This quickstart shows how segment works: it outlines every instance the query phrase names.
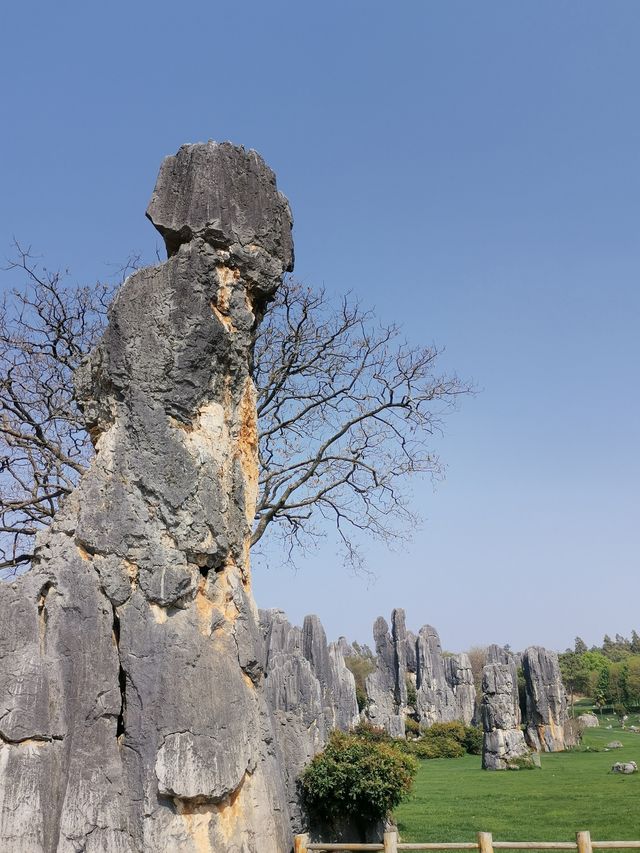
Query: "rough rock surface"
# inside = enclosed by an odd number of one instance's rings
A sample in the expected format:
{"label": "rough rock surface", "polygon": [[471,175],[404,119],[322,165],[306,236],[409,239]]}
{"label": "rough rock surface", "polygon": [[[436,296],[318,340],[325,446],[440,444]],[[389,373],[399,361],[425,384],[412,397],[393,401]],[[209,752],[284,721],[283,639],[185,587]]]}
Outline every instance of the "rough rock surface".
{"label": "rough rock surface", "polygon": [[633,761],[625,763],[618,762],[612,765],[611,772],[615,773],[619,773],[627,775],[630,775],[638,772],[637,763]]}
{"label": "rough rock surface", "polygon": [[590,713],[586,713],[578,716],[577,719],[579,726],[583,729],[595,727],[599,727],[600,724],[597,715]]}
{"label": "rough rock surface", "polygon": [[354,677],[345,665],[343,656],[337,644],[327,645],[325,632],[317,616],[306,616],[302,630],[292,625],[281,610],[260,610],[260,625],[264,640],[265,687],[267,700],[275,722],[276,743],[287,786],[289,808],[296,831],[302,830],[302,819],[297,796],[297,780],[302,770],[315,754],[323,748],[332,728],[347,730],[359,720]]}
{"label": "rough rock surface", "polygon": [[385,728],[393,737],[403,737],[405,733],[404,718],[401,711],[406,702],[406,638],[405,615],[403,610],[397,609],[392,612],[392,632],[390,633],[386,620],[381,616],[374,622],[373,631],[376,654],[376,669],[367,677],[365,685],[369,701],[366,714],[373,724]]}
{"label": "rough rock surface", "polygon": [[110,311],[108,330],[77,378],[77,389],[97,451],[94,463],[47,532],[40,537],[32,570],[0,591],[0,849],[17,853],[228,851],[232,853],[283,853],[291,844],[287,801],[262,683],[260,639],[249,574],[248,541],[257,487],[255,392],[249,374],[253,331],[283,272],[292,266],[290,212],[272,173],[257,154],[225,143],[185,146],[163,163],[148,214],[165,237],[169,258],[164,264],[138,271],[126,281]]}
{"label": "rough rock surface", "polygon": [[445,678],[453,693],[457,711],[457,719],[463,721],[466,725],[470,725],[475,715],[476,692],[470,659],[466,653],[461,653],[444,658]]}
{"label": "rough rock surface", "polygon": [[510,664],[490,663],[483,667],[481,717],[484,732],[483,741],[482,766],[485,769],[498,770],[513,769],[523,762],[529,761],[529,751],[522,732],[516,719],[513,702],[513,679]]}
{"label": "rough rock surface", "polygon": [[525,736],[528,744],[538,752],[554,752],[564,750],[567,746],[564,727],[568,718],[567,711],[566,694],[561,678],[557,654],[540,647],[533,646],[525,650],[522,660],[526,689],[526,721]]}
{"label": "rough rock surface", "polygon": [[475,690],[470,662],[466,654],[444,658],[438,633],[432,626],[426,625],[420,629],[416,645],[417,692],[416,710],[420,722],[427,726],[437,723],[460,720],[468,724],[473,720],[475,703]]}
{"label": "rough rock surface", "polygon": [[487,647],[486,664],[496,663],[505,664],[509,666],[512,678],[513,688],[513,705],[514,713],[518,726],[522,722],[521,715],[519,692],[518,687],[518,668],[519,664],[518,659],[514,654],[504,647],[494,644]]}
{"label": "rough rock surface", "polygon": [[408,672],[415,675],[417,671],[416,649],[417,639],[417,635],[413,632],[407,629],[406,638],[406,663]]}

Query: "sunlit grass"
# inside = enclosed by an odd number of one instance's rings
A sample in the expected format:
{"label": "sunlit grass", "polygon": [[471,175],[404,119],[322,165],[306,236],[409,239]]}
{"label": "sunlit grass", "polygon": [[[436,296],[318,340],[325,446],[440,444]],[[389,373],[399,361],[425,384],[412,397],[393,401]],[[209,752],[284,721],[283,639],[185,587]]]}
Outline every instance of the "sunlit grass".
{"label": "sunlit grass", "polygon": [[[609,722],[605,719],[601,728],[586,730],[582,746],[603,749],[611,740],[620,740],[625,748],[604,752],[571,752],[541,755],[541,770],[494,772],[481,770],[479,756],[422,761],[411,798],[396,810],[396,817],[403,841],[472,841],[477,831],[492,832],[495,840],[573,840],[576,830],[589,829],[594,840],[640,840],[640,774],[625,776],[609,773],[614,761],[636,761],[640,767],[640,734],[621,730],[613,718]],[[626,725],[640,725],[637,715],[632,715]],[[609,724],[614,727],[609,730],[603,727]]]}

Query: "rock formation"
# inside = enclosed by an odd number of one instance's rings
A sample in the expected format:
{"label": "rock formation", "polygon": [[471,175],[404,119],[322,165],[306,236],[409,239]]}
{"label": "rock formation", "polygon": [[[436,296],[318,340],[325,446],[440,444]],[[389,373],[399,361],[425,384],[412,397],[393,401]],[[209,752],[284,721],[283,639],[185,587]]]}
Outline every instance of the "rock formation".
{"label": "rock formation", "polygon": [[404,737],[405,729],[402,709],[406,704],[406,638],[405,615],[403,610],[397,609],[392,612],[392,633],[386,621],[382,616],[375,621],[373,630],[376,654],[376,669],[366,678],[366,691],[369,702],[366,713],[372,724],[386,728],[391,735],[397,737]]}
{"label": "rock formation", "polygon": [[438,633],[432,626],[426,625],[420,629],[416,645],[417,695],[416,709],[418,718],[422,724],[429,726],[437,722],[446,722],[461,720],[468,725],[474,717],[475,697],[475,690],[469,657],[465,654],[444,658]]}
{"label": "rock formation", "polygon": [[473,721],[475,714],[476,692],[470,659],[466,653],[455,654],[444,658],[445,670],[445,678],[453,693],[457,712],[457,719],[468,725]]}
{"label": "rock formation", "polygon": [[595,727],[599,727],[600,724],[597,715],[593,713],[586,713],[578,716],[577,719],[579,726],[583,729]]}
{"label": "rock formation", "polygon": [[288,792],[288,803],[295,830],[301,830],[301,815],[298,803],[296,782],[301,772],[314,755],[325,746],[330,730],[337,727],[346,731],[359,720],[354,677],[346,667],[342,654],[337,644],[327,645],[325,632],[317,616],[306,616],[302,630],[291,625],[281,610],[260,611],[260,624],[264,639],[264,666],[266,675],[265,686],[267,701],[274,717],[276,742]]}
{"label": "rock formation", "polygon": [[394,736],[402,736],[404,732],[404,715],[407,709],[407,679],[414,681],[416,688],[416,714],[422,725],[429,726],[436,722],[460,720],[468,724],[474,719],[476,694],[470,661],[466,653],[444,657],[437,631],[430,626],[424,626],[417,636],[406,629],[404,610],[397,609],[392,612],[392,628],[390,632],[386,621],[380,616],[376,621],[373,629],[376,651],[376,669],[366,680],[366,690],[369,701],[366,714],[373,723],[384,727]]}
{"label": "rock formation", "polygon": [[77,390],[96,449],[95,461],[50,527],[39,539],[32,570],[0,590],[0,849],[13,853],[230,851],[284,853],[291,843],[287,802],[262,683],[262,654],[249,573],[248,544],[257,488],[255,391],[249,374],[253,332],[284,271],[292,268],[291,220],[287,202],[277,191],[274,175],[256,153],[222,143],[185,146],[163,162],[147,215],[166,239],[168,261],[137,272],[125,282],[109,313],[109,324],[101,342],[77,376]]}
{"label": "rock formation", "polygon": [[417,671],[416,646],[417,642],[417,635],[408,629],[406,635],[406,658],[407,672],[411,674],[415,675]]}
{"label": "rock formation", "polygon": [[564,750],[567,745],[564,728],[567,718],[567,707],[565,690],[561,678],[557,654],[540,647],[529,647],[523,654],[522,663],[526,687],[526,707],[525,736],[528,744],[538,752],[554,752]]}
{"label": "rock formation", "polygon": [[516,657],[508,650],[496,644],[493,644],[487,647],[486,662],[488,664],[496,663],[508,665],[510,669],[512,680],[513,709],[515,718],[518,725],[521,723],[521,714],[518,684],[518,665]]}
{"label": "rock formation", "polygon": [[521,766],[523,762],[531,762],[530,753],[514,713],[513,694],[513,678],[510,664],[490,663],[483,667],[481,717],[484,733],[483,742],[482,765],[484,769],[498,770],[513,769]]}

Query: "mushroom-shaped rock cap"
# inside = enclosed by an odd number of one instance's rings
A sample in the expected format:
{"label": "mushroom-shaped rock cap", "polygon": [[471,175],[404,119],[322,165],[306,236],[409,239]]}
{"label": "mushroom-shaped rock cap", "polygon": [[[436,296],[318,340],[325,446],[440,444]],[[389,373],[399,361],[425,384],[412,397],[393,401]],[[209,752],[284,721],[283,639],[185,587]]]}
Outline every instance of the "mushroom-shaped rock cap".
{"label": "mushroom-shaped rock cap", "polygon": [[164,238],[169,257],[183,244],[198,235],[215,246],[231,250],[241,255],[260,249],[281,262],[283,271],[293,269],[292,220],[287,200],[277,189],[275,176],[257,152],[227,142],[221,143],[211,141],[207,143],[188,144],[181,147],[176,155],[165,157],[146,214]]}

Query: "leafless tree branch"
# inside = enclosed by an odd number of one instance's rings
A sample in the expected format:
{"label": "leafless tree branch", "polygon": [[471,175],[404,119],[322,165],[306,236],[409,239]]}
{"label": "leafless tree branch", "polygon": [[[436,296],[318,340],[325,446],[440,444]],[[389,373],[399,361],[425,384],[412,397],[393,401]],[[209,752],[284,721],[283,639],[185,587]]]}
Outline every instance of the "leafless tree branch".
{"label": "leafless tree branch", "polygon": [[[405,488],[412,475],[442,476],[442,467],[432,448],[432,437],[442,430],[444,416],[471,387],[456,377],[437,373],[438,350],[434,346],[410,347],[396,325],[383,326],[349,297],[333,304],[326,295],[287,279],[257,335],[254,374],[258,396],[260,491],[252,540],[255,545],[269,532],[279,538],[288,558],[314,545],[333,528],[350,564],[360,564],[359,542],[363,535],[389,543],[408,538],[418,521]],[[87,466],[94,451],[73,397],[73,372],[101,335],[116,286],[100,282],[92,287],[71,287],[62,274],[44,269],[30,251],[15,242],[15,256],[6,269],[23,272],[27,283],[9,294],[0,305],[0,576],[8,576],[31,562],[35,534],[48,524]],[[124,276],[138,267],[140,258],[132,257],[119,272]]]}

